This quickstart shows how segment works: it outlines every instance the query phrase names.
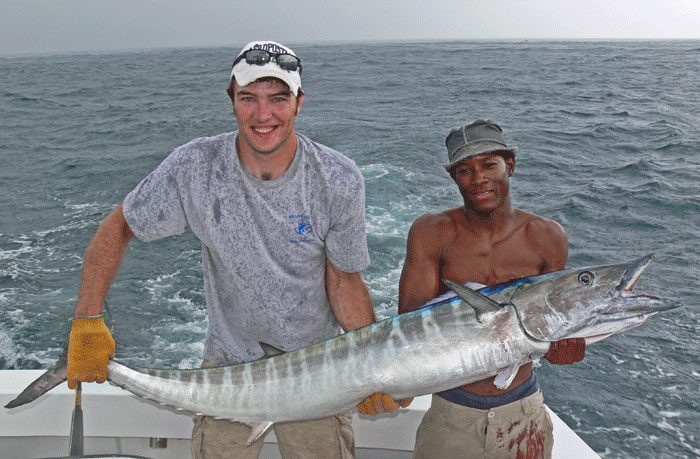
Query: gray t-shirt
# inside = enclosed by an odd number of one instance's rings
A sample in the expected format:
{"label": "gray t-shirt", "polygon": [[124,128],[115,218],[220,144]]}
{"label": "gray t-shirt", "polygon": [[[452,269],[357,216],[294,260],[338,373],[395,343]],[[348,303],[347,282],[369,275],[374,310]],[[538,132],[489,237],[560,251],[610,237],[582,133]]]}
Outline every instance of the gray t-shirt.
{"label": "gray t-shirt", "polygon": [[344,272],[360,272],[369,265],[365,228],[365,202],[363,177],[353,161],[333,150],[297,133],[298,146],[295,157],[288,170],[276,180],[262,181],[250,175],[240,164],[235,148],[237,132],[194,140],[176,149],[126,197],[123,207],[126,219],[136,237],[143,241],[150,241],[192,230],[202,243],[202,266],[209,321],[204,358],[218,364],[232,364],[259,358],[264,355],[258,343],[263,342],[288,351],[336,336],[342,331],[330,307],[325,287],[325,259]]}

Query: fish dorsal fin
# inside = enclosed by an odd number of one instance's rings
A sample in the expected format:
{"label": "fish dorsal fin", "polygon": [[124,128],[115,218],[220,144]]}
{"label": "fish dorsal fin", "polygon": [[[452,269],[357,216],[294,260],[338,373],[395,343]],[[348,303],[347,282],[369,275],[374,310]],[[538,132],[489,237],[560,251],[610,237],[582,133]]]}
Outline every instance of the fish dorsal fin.
{"label": "fish dorsal fin", "polygon": [[257,343],[259,344],[265,354],[265,358],[267,358],[286,353],[284,351],[276,347],[269,344],[262,342]]}
{"label": "fish dorsal fin", "polygon": [[497,302],[486,296],[466,286],[459,283],[444,279],[443,282],[461,298],[466,303],[470,305],[475,311],[477,321],[482,322],[483,315],[501,310],[502,306]]}

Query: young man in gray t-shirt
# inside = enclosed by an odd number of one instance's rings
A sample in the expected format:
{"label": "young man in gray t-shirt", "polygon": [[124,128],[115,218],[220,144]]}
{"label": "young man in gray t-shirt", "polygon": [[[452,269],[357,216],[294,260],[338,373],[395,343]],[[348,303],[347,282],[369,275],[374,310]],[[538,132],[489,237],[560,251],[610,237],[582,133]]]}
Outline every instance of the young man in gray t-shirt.
{"label": "young man in gray t-shirt", "polygon": [[[301,63],[292,50],[275,42],[252,42],[242,49],[232,68],[229,91],[239,130],[213,137],[196,139],[174,150],[152,173],[147,176],[103,222],[88,249],[69,347],[68,372],[69,386],[74,387],[78,381],[105,381],[107,359],[114,354],[114,343],[99,314],[111,282],[117,272],[131,238],[151,241],[191,230],[201,240],[203,274],[209,321],[204,353],[204,366],[235,364],[261,358],[264,354],[260,342],[287,352],[375,322],[371,298],[359,273],[370,264],[365,234],[363,177],[352,160],[295,132],[295,119],[305,99],[301,86]],[[287,457],[353,457],[354,443],[349,411],[318,420],[278,424],[275,429],[282,454]],[[263,437],[246,447],[251,428],[236,422],[196,416],[192,447],[194,457],[257,457]],[[399,405],[388,397],[375,393],[361,408],[361,412],[394,411]]]}

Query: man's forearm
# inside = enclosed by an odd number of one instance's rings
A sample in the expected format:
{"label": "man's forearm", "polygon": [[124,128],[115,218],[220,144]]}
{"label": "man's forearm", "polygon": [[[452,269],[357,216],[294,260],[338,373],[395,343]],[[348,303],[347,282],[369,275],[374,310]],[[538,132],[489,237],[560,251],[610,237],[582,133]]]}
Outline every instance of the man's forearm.
{"label": "man's forearm", "polygon": [[371,298],[360,273],[344,273],[328,262],[326,273],[326,288],[333,311],[342,328],[346,331],[350,331],[374,323],[376,319]]}
{"label": "man's forearm", "polygon": [[100,314],[102,310],[102,305],[113,280],[118,272],[133,234],[124,218],[121,205],[107,216],[98,229],[87,250],[83,267],[79,297],[75,310],[75,316],[92,316]]}

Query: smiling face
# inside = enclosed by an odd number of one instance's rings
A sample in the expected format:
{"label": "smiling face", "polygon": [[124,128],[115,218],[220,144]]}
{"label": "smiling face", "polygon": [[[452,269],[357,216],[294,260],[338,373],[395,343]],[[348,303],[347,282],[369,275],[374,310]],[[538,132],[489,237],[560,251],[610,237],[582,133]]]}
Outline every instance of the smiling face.
{"label": "smiling face", "polygon": [[232,102],[239,129],[239,138],[238,147],[243,154],[264,155],[279,154],[293,154],[296,149],[295,118],[303,102],[303,92],[296,98],[291,92],[287,85],[276,79],[264,79],[242,87],[234,82]]}
{"label": "smiling face", "polygon": [[509,178],[514,171],[515,163],[513,157],[505,158],[497,153],[488,153],[466,159],[454,166],[450,173],[459,188],[460,192],[464,199],[465,208],[475,212],[480,215],[488,215],[499,209],[509,201]]}

